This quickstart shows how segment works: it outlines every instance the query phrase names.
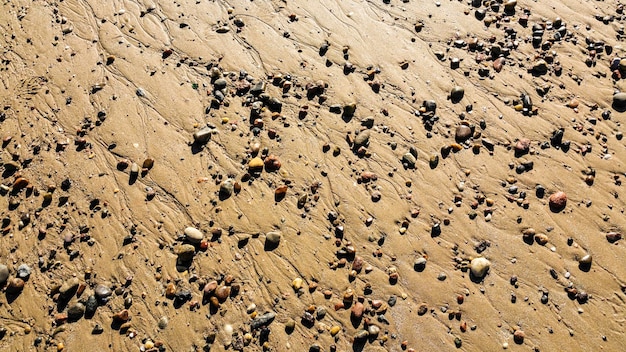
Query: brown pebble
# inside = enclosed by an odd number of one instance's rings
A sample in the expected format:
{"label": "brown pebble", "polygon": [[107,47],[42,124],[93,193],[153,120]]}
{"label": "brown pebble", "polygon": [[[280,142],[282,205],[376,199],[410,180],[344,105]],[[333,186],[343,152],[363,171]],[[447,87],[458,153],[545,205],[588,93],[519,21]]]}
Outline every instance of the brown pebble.
{"label": "brown pebble", "polygon": [[273,155],[270,155],[266,157],[264,161],[265,167],[267,171],[274,171],[280,169],[282,165],[280,161],[277,156]]}
{"label": "brown pebble", "polygon": [[231,289],[229,286],[221,286],[215,291],[215,295],[219,300],[220,302],[224,302],[228,297],[230,295]]}
{"label": "brown pebble", "polygon": [[173,297],[176,291],[176,287],[174,283],[169,283],[166,288],[165,296],[169,298]]}
{"label": "brown pebble", "polygon": [[564,192],[560,191],[557,192],[552,194],[549,198],[549,204],[550,208],[554,211],[559,211],[564,209],[566,205],[567,200],[567,196]]}
{"label": "brown pebble", "polygon": [[521,330],[519,329],[514,332],[514,341],[518,344],[522,344],[524,340],[525,336],[524,332]]}
{"label": "brown pebble", "polygon": [[356,256],[352,264],[352,270],[355,270],[357,273],[361,271],[363,267],[364,263],[363,259],[359,256]]}
{"label": "brown pebble", "polygon": [[113,315],[113,319],[117,321],[121,321],[125,322],[129,320],[130,318],[129,313],[127,309],[125,309]]}
{"label": "brown pebble", "polygon": [[20,293],[23,289],[25,284],[24,280],[23,280],[19,278],[14,278],[10,279],[6,289],[6,292],[11,294],[15,294]]}
{"label": "brown pebble", "polygon": [[351,310],[351,316],[354,318],[358,319],[362,318],[364,311],[364,305],[360,302],[356,302],[353,306]]}
{"label": "brown pebble", "polygon": [[427,313],[428,309],[427,305],[424,303],[422,303],[418,308],[417,314],[421,316]]}

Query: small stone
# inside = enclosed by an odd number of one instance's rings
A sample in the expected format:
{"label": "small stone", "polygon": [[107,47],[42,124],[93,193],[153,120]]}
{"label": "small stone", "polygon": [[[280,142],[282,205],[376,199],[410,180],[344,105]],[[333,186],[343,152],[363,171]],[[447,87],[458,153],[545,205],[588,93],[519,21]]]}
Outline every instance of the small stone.
{"label": "small stone", "polygon": [[626,108],[626,93],[622,92],[618,92],[620,93],[616,93],[613,97],[613,106],[616,108],[621,109]]}
{"label": "small stone", "polygon": [[336,335],[341,331],[341,327],[336,325],[334,326],[332,326],[330,330],[330,335],[334,337]]}
{"label": "small stone", "polygon": [[566,205],[567,201],[567,196],[564,192],[560,191],[557,192],[552,194],[549,198],[549,207],[554,211],[560,211],[564,209]]}
{"label": "small stone", "polygon": [[98,306],[97,298],[93,295],[92,295],[88,297],[86,302],[85,303],[85,315],[89,317],[94,315],[96,310]]}
{"label": "small stone", "polygon": [[278,246],[281,240],[282,236],[281,232],[277,231],[271,231],[273,232],[268,232],[266,235],[266,242],[265,240],[266,245],[270,247],[274,247]]}
{"label": "small stone", "polygon": [[356,149],[362,146],[366,146],[369,144],[370,134],[370,130],[360,132],[355,138],[354,141],[354,148]]}
{"label": "small stone", "polygon": [[6,292],[10,294],[16,294],[20,293],[23,289],[25,284],[24,280],[23,280],[19,278],[13,278],[9,280],[8,279],[8,284],[6,288]]}
{"label": "small stone", "polygon": [[292,281],[292,287],[296,292],[300,290],[302,287],[304,282],[302,278],[297,278]]}
{"label": "small stone", "polygon": [[7,266],[3,264],[0,264],[0,285],[3,285],[7,280],[9,276],[9,270]]}
{"label": "small stone", "polygon": [[123,309],[123,310],[117,313],[116,313],[112,316],[113,320],[123,322],[129,321],[128,320],[131,318],[127,309]]}
{"label": "small stone", "polygon": [[263,159],[262,159],[259,157],[255,157],[249,161],[248,166],[250,170],[262,170],[265,164],[264,163]]}
{"label": "small stone", "polygon": [[94,290],[94,292],[96,297],[100,300],[106,299],[107,298],[112,295],[112,291],[108,286],[101,284],[97,284]]}
{"label": "small stone", "polygon": [[197,131],[193,134],[194,142],[196,143],[203,144],[207,143],[210,139],[211,138],[212,130],[210,127],[205,127],[198,131]]}
{"label": "small stone", "polygon": [[157,326],[158,324],[158,328],[162,330],[166,328],[167,327],[169,322],[167,317],[166,316],[162,316],[159,320]]}
{"label": "small stone", "polygon": [[491,262],[485,258],[483,257],[479,257],[473,259],[470,264],[470,269],[471,273],[475,278],[480,279],[481,279],[486,275],[490,268]]}
{"label": "small stone", "polygon": [[606,234],[606,238],[608,242],[613,243],[621,239],[622,237],[621,233],[614,232],[610,232]]}
{"label": "small stone", "polygon": [[85,313],[86,309],[85,305],[79,302],[72,305],[68,308],[67,314],[69,319],[72,320],[77,320],[81,318]]}
{"label": "small stone", "polygon": [[274,319],[276,315],[277,314],[273,312],[269,312],[255,318],[250,324],[252,330],[254,330],[263,326],[266,326],[270,324]]}
{"label": "small stone", "polygon": [[427,313],[428,309],[427,305],[424,303],[423,303],[418,307],[417,313],[421,316]]}
{"label": "small stone", "polygon": [[146,170],[149,170],[153,168],[155,160],[152,158],[146,158],[142,164],[142,168]]}
{"label": "small stone", "polygon": [[25,279],[25,280],[29,278],[31,273],[31,268],[26,264],[21,264],[17,269],[17,277],[21,279]]}
{"label": "small stone", "polygon": [[192,243],[200,243],[204,238],[204,234],[199,230],[193,227],[188,227],[184,229],[184,233],[186,237],[187,240]]}
{"label": "small stone", "polygon": [[463,88],[459,86],[454,86],[456,87],[453,87],[450,94],[450,98],[453,103],[456,103],[463,99],[464,95],[464,88]]}
{"label": "small stone", "polygon": [[515,343],[520,344],[522,344],[524,340],[525,336],[524,332],[523,331],[518,329],[514,333],[514,339]]}
{"label": "small stone", "polygon": [[579,259],[579,263],[583,265],[590,265],[592,262],[592,256],[589,254],[587,254],[583,256],[583,257]]}
{"label": "small stone", "polygon": [[414,155],[410,153],[405,153],[402,158],[402,163],[407,166],[406,167],[410,168],[414,168],[417,160],[415,156]]}
{"label": "small stone", "polygon": [[460,125],[456,128],[455,135],[455,140],[459,142],[462,142],[466,140],[472,136],[472,130],[469,126],[465,125]]}
{"label": "small stone", "polygon": [[353,306],[351,310],[351,316],[356,319],[361,319],[363,315],[365,306],[360,302],[356,302]]}
{"label": "small stone", "polygon": [[421,271],[420,272],[424,270],[427,262],[426,258],[422,257],[420,257],[416,259],[414,263],[414,270],[419,271]]}
{"label": "small stone", "polygon": [[233,194],[234,190],[234,180],[230,178],[228,178],[220,184],[219,195],[220,199],[224,200],[228,198]]}
{"label": "small stone", "polygon": [[181,261],[188,261],[192,259],[195,253],[195,248],[193,245],[187,244],[180,244],[174,247],[174,252],[178,257]]}
{"label": "small stone", "polygon": [[220,286],[215,292],[215,297],[217,297],[220,302],[224,302],[230,295],[231,291],[231,287],[227,286]]}

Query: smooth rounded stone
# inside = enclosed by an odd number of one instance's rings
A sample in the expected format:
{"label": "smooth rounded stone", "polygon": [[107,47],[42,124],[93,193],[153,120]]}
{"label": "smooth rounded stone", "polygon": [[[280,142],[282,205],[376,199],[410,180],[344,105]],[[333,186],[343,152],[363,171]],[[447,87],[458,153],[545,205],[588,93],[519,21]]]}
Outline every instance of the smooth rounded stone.
{"label": "smooth rounded stone", "polygon": [[520,344],[521,344],[524,342],[525,334],[523,331],[518,329],[514,333],[514,339],[515,343]]}
{"label": "smooth rounded stone", "polygon": [[3,264],[0,264],[0,285],[4,284],[8,279],[10,274],[7,266]]}
{"label": "smooth rounded stone", "polygon": [[95,295],[90,295],[87,299],[85,303],[85,315],[89,316],[93,316],[98,306],[98,304],[97,299]]}
{"label": "smooth rounded stone", "polygon": [[355,138],[354,141],[354,147],[358,148],[359,147],[368,145],[370,137],[370,130],[360,132]]}
{"label": "smooth rounded stone", "polygon": [[194,243],[200,243],[204,238],[204,234],[199,230],[193,227],[188,227],[184,229],[184,233],[188,241]]}
{"label": "smooth rounded stone", "polygon": [[59,293],[63,296],[65,296],[69,294],[74,292],[78,287],[80,283],[78,278],[76,277],[72,277],[71,279],[67,280],[63,283],[59,289]]}
{"label": "smooth rounded stone", "polygon": [[455,139],[460,142],[461,142],[466,140],[472,136],[472,130],[469,126],[465,125],[460,125],[456,128],[455,135]]}
{"label": "smooth rounded stone", "polygon": [[273,232],[268,232],[266,235],[266,242],[265,240],[266,245],[274,247],[278,246],[281,240],[282,236],[282,234],[278,231],[271,231]]}
{"label": "smooth rounded stone", "polygon": [[72,320],[76,320],[80,319],[85,313],[86,311],[86,307],[83,303],[77,302],[69,307],[67,313],[69,319]]}
{"label": "smooth rounded stone", "polygon": [[370,337],[375,338],[379,335],[380,331],[380,327],[379,327],[376,325],[369,325],[368,328],[368,332]]}
{"label": "smooth rounded stone", "polygon": [[289,332],[293,331],[295,329],[296,321],[292,319],[289,319],[285,324],[285,330],[287,330]]}
{"label": "smooth rounded stone", "polygon": [[420,317],[428,312],[428,306],[424,303],[422,303],[418,308],[417,312]]}
{"label": "smooth rounded stone", "polygon": [[217,90],[221,90],[227,87],[227,83],[226,79],[222,78],[218,78],[220,79],[216,79],[213,84],[215,89]]}
{"label": "smooth rounded stone", "polygon": [[229,296],[231,292],[231,287],[227,286],[222,286],[217,289],[216,290],[214,294],[218,299],[221,302],[225,301]]}
{"label": "smooth rounded stone", "polygon": [[567,201],[567,196],[564,192],[560,191],[557,192],[552,194],[549,198],[549,205],[552,210],[559,211],[565,208]]}
{"label": "smooth rounded stone", "polygon": [[21,264],[17,269],[17,277],[22,279],[26,279],[30,276],[31,272],[31,268],[26,264]]}
{"label": "smooth rounded stone", "polygon": [[410,153],[407,153],[403,155],[402,160],[403,164],[405,164],[410,168],[414,168],[417,160],[415,156],[414,155]]}
{"label": "smooth rounded stone", "polygon": [[450,98],[454,103],[458,102],[463,99],[465,91],[463,90],[465,89],[459,86],[454,86],[456,87],[453,87],[450,94]]}
{"label": "smooth rounded stone", "polygon": [[592,262],[592,256],[589,254],[587,254],[585,255],[579,259],[579,263],[583,265],[590,265]]}
{"label": "smooth rounded stone", "polygon": [[23,289],[25,284],[24,280],[23,280],[19,278],[13,278],[8,281],[7,289],[6,287],[6,292],[10,294],[15,294],[20,293]]}
{"label": "smooth rounded stone", "polygon": [[482,278],[486,275],[490,268],[491,262],[485,258],[483,257],[479,257],[473,259],[470,264],[470,270],[472,275],[477,278]]}
{"label": "smooth rounded stone", "polygon": [[506,11],[513,11],[517,4],[517,0],[509,0],[504,3],[504,7]]}
{"label": "smooth rounded stone", "polygon": [[97,284],[94,290],[94,292],[96,297],[101,300],[107,298],[112,295],[112,291],[108,286],[101,284]]}
{"label": "smooth rounded stone", "polygon": [[174,247],[174,253],[177,255],[180,260],[184,261],[188,261],[192,259],[195,253],[195,248],[193,245],[187,244],[180,244]]}
{"label": "smooth rounded stone", "polygon": [[220,184],[220,188],[219,193],[220,198],[224,199],[229,197],[233,194],[234,190],[234,180],[230,178],[228,178]]}
{"label": "smooth rounded stone", "polygon": [[263,168],[264,166],[264,160],[259,157],[254,157],[256,158],[251,159],[248,164],[249,169],[254,170],[258,170]]}
{"label": "smooth rounded stone", "polygon": [[365,308],[362,302],[356,302],[352,307],[351,312],[351,316],[354,318],[359,319],[363,317],[364,310]]}
{"label": "smooth rounded stone", "polygon": [[164,329],[167,327],[169,322],[167,317],[166,316],[162,316],[159,320],[157,325],[159,329],[163,330]]}
{"label": "smooth rounded stone", "polygon": [[335,325],[331,327],[330,332],[331,336],[333,336],[333,337],[338,334],[341,330],[341,327],[337,325]]}
{"label": "smooth rounded stone", "polygon": [[422,257],[418,258],[417,258],[414,263],[414,270],[418,271],[422,271],[425,269],[427,261],[426,258]]}
{"label": "smooth rounded stone", "polygon": [[626,108],[626,93],[624,92],[620,92],[613,95],[613,105],[618,108]]}

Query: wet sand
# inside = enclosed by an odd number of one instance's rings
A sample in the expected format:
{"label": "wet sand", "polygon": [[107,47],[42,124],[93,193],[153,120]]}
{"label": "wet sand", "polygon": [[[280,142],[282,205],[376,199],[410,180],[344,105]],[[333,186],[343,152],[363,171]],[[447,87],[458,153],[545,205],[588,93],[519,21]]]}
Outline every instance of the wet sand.
{"label": "wet sand", "polygon": [[614,93],[625,87],[624,16],[618,2],[446,1],[180,1],[176,2],[67,0],[56,3],[18,0],[2,4],[0,85],[1,187],[0,282],[0,351],[86,350],[414,351],[529,351],[620,351],[624,343],[626,286],[623,181],[626,177],[626,143],[623,138],[626,98]]}

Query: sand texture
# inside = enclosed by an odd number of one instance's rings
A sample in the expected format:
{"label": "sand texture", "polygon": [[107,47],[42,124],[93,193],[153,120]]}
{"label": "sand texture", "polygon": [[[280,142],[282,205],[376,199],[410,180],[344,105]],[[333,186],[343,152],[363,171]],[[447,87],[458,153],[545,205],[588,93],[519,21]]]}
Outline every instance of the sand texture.
{"label": "sand texture", "polygon": [[626,342],[626,251],[622,237],[626,227],[626,140],[622,137],[626,118],[626,58],[623,7],[618,1],[564,0],[419,1],[415,0],[226,1],[86,0],[6,0],[0,7],[0,284],[0,351],[493,351],[622,351]]}

